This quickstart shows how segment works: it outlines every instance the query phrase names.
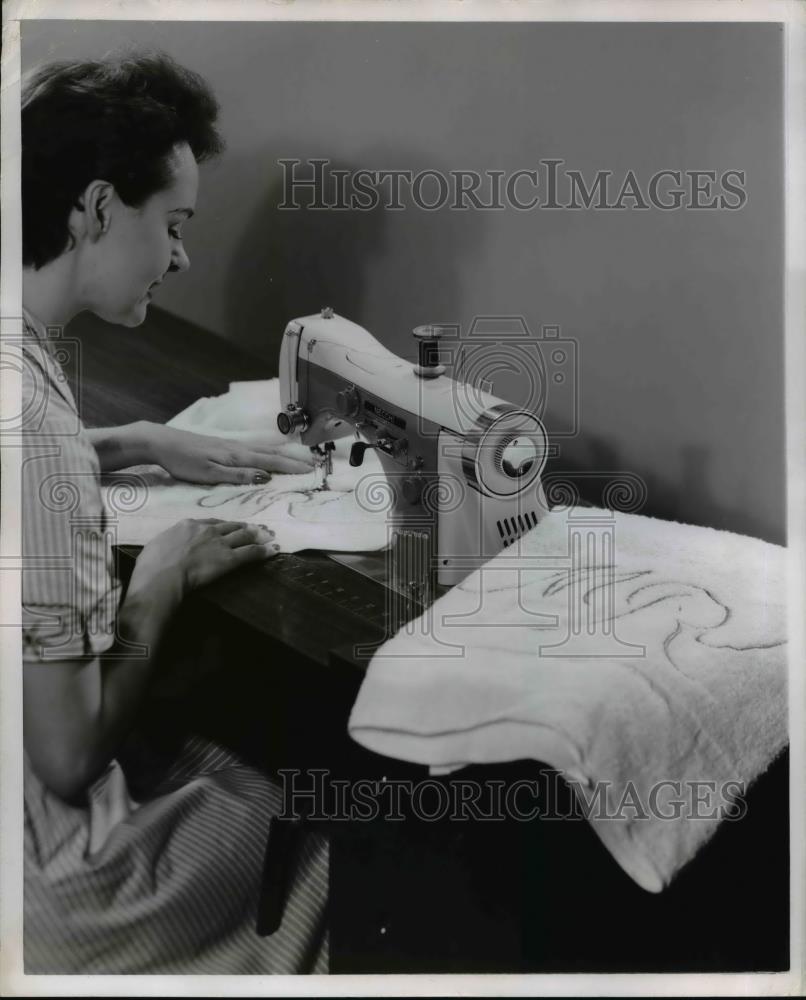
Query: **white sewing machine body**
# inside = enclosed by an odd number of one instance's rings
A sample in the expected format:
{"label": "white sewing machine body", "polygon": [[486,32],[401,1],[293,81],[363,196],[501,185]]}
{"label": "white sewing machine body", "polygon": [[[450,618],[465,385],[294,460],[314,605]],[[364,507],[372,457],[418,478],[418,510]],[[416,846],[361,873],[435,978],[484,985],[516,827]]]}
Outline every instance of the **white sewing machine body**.
{"label": "white sewing machine body", "polygon": [[286,328],[280,356],[281,431],[299,431],[301,443],[314,446],[360,432],[365,441],[354,444],[350,463],[360,465],[365,447],[376,448],[387,479],[389,516],[398,559],[397,575],[420,581],[427,565],[442,586],[456,583],[536,524],[546,509],[540,479],[548,448],[545,430],[537,416],[478,388],[446,377],[441,365],[415,365],[386,350],[367,330],[325,309],[321,314],[293,320]]}

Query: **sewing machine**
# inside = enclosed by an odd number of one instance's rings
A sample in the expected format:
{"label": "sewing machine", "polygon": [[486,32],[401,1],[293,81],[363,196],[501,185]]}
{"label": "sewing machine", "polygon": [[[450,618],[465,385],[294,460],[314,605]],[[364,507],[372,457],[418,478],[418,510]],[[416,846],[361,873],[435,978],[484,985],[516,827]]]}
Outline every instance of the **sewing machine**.
{"label": "sewing machine", "polygon": [[[335,440],[354,434],[349,464],[360,467],[368,447],[376,450],[386,477],[385,491],[393,566],[391,585],[409,591],[420,604],[428,604],[435,585],[454,585],[538,523],[546,508],[540,481],[548,446],[545,429],[536,414],[513,405],[476,386],[447,377],[439,356],[442,328],[426,325],[413,330],[418,346],[418,363],[407,362],[384,347],[366,330],[326,309],[319,314],[297,319],[287,325],[282,342],[279,367],[281,404],[277,427],[285,434],[295,434],[318,455],[326,475]],[[377,482],[372,503],[379,503]]]}

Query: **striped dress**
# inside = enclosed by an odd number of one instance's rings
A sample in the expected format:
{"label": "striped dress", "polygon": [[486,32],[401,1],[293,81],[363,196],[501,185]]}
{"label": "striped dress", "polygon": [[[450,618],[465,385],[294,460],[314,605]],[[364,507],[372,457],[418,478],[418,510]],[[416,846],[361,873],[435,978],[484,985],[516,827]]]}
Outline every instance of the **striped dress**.
{"label": "striped dress", "polygon": [[[27,974],[101,973],[284,974],[327,973],[327,935],[325,916],[328,882],[328,843],[320,833],[305,833],[296,856],[279,928],[265,939],[256,934],[255,925],[268,826],[281,807],[281,789],[271,779],[210,742],[192,737],[153,788],[134,802],[121,765],[114,759],[78,805],[63,802],[42,783],[24,755],[24,961]],[[23,670],[42,669],[42,661],[74,659],[102,653],[113,644],[120,585],[115,579],[109,533],[100,492],[98,457],[84,431],[61,364],[70,345],[26,315],[23,340]]]}

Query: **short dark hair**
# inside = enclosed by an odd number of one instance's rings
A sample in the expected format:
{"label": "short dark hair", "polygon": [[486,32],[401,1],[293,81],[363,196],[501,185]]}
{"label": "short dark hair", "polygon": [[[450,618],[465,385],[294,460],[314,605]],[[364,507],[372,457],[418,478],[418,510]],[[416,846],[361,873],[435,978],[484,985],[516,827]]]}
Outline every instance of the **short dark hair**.
{"label": "short dark hair", "polygon": [[175,146],[186,141],[198,163],[222,151],[225,145],[215,126],[219,105],[206,82],[197,74],[181,66],[164,53],[150,53],[119,56],[98,61],[65,61],[49,64],[35,71],[23,86],[21,114],[23,265],[38,268],[62,254],[71,242],[67,218],[90,181],[100,179],[113,184],[119,197],[129,206],[137,206],[171,182],[170,156]]}

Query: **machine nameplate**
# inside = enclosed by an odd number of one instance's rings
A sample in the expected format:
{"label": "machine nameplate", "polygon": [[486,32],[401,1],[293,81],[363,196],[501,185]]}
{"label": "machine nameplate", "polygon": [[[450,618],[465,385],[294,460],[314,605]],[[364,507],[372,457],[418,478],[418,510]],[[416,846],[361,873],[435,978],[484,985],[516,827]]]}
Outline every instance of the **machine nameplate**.
{"label": "machine nameplate", "polygon": [[385,422],[404,430],[406,429],[406,421],[402,418],[395,414],[391,413],[369,400],[364,400],[364,409],[370,412],[377,416]]}

